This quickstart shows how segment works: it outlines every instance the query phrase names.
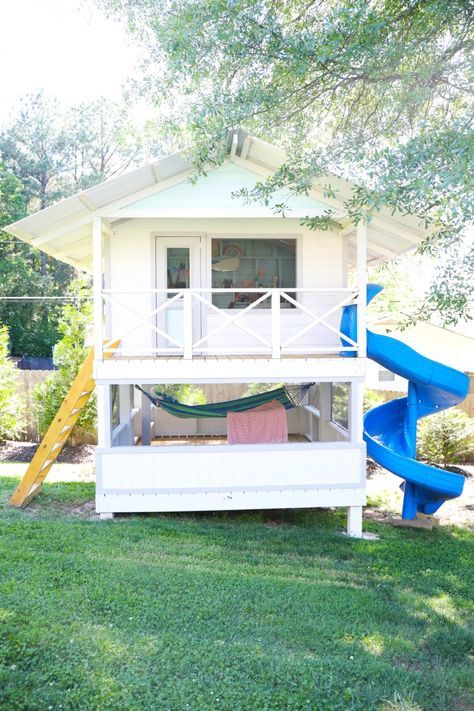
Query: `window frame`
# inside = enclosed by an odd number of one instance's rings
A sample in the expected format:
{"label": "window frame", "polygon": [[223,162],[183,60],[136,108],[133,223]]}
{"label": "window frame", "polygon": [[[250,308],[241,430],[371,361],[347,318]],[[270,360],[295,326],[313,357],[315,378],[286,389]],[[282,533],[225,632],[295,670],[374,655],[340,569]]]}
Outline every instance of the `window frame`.
{"label": "window frame", "polygon": [[[286,233],[282,234],[276,233],[256,233],[209,233],[207,236],[207,246],[205,258],[206,268],[205,270],[206,274],[207,288],[212,288],[212,243],[214,239],[229,240],[245,240],[250,239],[259,240],[263,239],[278,240],[294,240],[296,244],[295,255],[295,286],[293,290],[303,286],[302,271],[302,260],[301,256],[303,235],[300,233]],[[232,312],[230,308],[221,310]],[[288,287],[288,291],[293,291]]]}

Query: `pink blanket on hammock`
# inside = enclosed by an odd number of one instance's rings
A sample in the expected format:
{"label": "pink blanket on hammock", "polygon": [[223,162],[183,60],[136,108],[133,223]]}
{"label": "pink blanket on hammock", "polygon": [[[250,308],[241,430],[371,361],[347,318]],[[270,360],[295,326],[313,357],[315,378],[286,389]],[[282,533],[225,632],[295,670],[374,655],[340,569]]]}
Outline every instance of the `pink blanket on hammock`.
{"label": "pink blanket on hammock", "polygon": [[244,412],[228,412],[227,417],[227,436],[229,444],[283,443],[288,441],[288,433],[286,411],[283,405],[275,400]]}

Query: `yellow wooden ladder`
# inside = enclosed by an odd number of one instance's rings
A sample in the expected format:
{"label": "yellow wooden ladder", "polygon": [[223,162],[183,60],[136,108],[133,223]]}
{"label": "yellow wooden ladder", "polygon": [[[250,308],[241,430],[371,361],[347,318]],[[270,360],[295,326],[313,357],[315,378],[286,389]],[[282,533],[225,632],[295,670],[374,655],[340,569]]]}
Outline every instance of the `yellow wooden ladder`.
{"label": "yellow wooden ladder", "polygon": [[[10,500],[11,504],[16,507],[24,507],[38,494],[46,477],[68,439],[78,419],[95,388],[95,382],[92,376],[94,349],[92,348],[87,355],[57,413],[47,431],[32,460]],[[117,347],[119,341],[108,344],[104,357],[111,357],[113,349]]]}

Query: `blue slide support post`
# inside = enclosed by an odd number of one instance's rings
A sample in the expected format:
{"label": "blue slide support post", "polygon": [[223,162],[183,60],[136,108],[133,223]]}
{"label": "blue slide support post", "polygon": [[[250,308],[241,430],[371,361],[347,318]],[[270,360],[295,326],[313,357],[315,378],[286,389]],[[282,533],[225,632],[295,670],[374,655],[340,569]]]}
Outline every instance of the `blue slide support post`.
{"label": "blue slide support post", "polygon": [[[434,514],[445,500],[457,497],[462,493],[464,482],[463,476],[419,462],[416,458],[416,441],[417,423],[419,419],[455,406],[464,400],[469,390],[469,380],[466,374],[428,358],[396,339],[367,330],[367,356],[387,369],[407,379],[409,383],[407,397],[396,399],[376,407],[367,412],[364,418],[364,439],[367,444],[367,453],[383,467],[404,479],[404,498],[402,514],[403,519],[414,519],[418,513]],[[340,331],[353,340],[357,341],[357,305],[353,304],[343,308]],[[370,283],[367,287],[367,304],[384,288]],[[340,355],[354,358],[355,354],[344,351]],[[342,345],[349,344],[342,339]]]}

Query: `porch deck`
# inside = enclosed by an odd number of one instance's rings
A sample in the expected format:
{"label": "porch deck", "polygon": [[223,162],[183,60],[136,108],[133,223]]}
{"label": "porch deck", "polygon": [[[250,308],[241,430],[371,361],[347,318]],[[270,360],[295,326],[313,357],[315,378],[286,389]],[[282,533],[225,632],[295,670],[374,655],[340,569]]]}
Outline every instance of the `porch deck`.
{"label": "porch deck", "polygon": [[260,355],[222,355],[195,356],[190,360],[177,356],[115,356],[109,359],[96,360],[94,364],[94,378],[98,384],[121,384],[192,383],[196,384],[213,383],[290,382],[296,383],[317,380],[321,382],[339,382],[347,380],[363,380],[365,376],[366,358],[350,358],[326,354],[306,354],[285,355],[278,359]]}

